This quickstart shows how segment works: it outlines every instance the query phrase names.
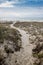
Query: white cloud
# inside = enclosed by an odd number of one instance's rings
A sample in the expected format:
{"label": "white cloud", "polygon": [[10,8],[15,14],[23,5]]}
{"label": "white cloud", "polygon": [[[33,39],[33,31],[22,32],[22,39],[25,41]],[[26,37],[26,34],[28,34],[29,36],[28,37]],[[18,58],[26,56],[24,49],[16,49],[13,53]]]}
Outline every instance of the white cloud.
{"label": "white cloud", "polygon": [[5,2],[0,4],[0,7],[13,7],[13,3],[14,3],[16,2],[11,2],[7,1]]}

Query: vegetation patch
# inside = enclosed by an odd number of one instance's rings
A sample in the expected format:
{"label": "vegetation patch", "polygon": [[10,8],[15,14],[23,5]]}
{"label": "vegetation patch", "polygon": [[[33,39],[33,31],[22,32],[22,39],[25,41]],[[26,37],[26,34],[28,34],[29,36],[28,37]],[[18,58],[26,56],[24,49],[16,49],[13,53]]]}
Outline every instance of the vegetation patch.
{"label": "vegetation patch", "polygon": [[[8,65],[10,62],[10,60],[8,60],[9,62],[6,61],[7,57],[8,59],[11,53],[12,54],[15,52],[20,51],[21,47],[22,47],[21,40],[21,35],[19,31],[15,29],[8,27],[10,26],[7,27],[3,25],[2,27],[0,24],[0,65]],[[3,52],[3,50],[4,50],[4,51]],[[5,56],[5,54],[6,54],[6,55]]]}

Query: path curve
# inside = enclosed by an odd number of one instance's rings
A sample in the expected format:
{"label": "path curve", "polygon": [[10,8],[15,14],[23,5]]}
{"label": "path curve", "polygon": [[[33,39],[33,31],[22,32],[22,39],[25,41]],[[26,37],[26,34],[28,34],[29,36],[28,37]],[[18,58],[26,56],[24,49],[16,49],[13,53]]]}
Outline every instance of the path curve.
{"label": "path curve", "polygon": [[[33,46],[34,45],[30,44],[29,39],[29,34],[26,34],[26,31],[22,30],[19,28],[13,26],[13,24],[11,24],[10,27],[15,29],[19,31],[22,36],[21,39],[22,41],[22,45],[23,49],[21,53],[21,50],[18,54],[17,52],[17,57],[19,58],[17,58],[22,64],[20,65],[33,65],[33,61],[32,52]],[[20,56],[21,59],[19,59]]]}

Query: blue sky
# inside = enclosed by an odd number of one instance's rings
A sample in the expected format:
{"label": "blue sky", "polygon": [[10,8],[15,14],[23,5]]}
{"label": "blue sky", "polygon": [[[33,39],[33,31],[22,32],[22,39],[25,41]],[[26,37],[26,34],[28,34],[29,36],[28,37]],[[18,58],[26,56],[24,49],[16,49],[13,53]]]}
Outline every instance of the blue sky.
{"label": "blue sky", "polygon": [[43,0],[0,0],[0,20],[43,20]]}

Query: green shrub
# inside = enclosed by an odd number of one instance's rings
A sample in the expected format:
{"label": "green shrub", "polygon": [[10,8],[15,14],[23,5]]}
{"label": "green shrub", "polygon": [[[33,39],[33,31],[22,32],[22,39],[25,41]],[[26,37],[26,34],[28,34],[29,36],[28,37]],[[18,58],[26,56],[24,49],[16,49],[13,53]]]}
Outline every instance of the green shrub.
{"label": "green shrub", "polygon": [[38,58],[43,58],[43,52],[42,54],[38,54]]}

